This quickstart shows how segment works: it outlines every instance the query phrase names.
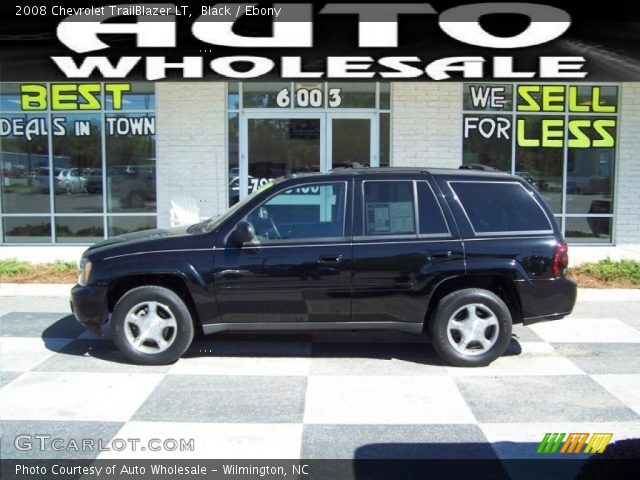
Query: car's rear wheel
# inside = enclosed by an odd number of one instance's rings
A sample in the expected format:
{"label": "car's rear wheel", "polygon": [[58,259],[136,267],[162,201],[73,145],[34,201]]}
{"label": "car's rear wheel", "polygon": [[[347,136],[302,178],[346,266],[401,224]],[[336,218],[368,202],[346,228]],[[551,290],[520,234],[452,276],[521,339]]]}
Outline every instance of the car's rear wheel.
{"label": "car's rear wheel", "polygon": [[438,304],[437,309],[431,320],[432,324],[428,326],[433,344],[435,349],[446,362],[454,366],[467,367],[486,366],[504,353],[508,347],[511,338],[512,320],[509,309],[502,299],[492,292],[484,289],[470,288],[456,291],[442,298]]}
{"label": "car's rear wheel", "polygon": [[131,290],[121,297],[117,303],[112,314],[112,333],[113,339],[120,351],[130,360],[135,363],[149,365],[164,365],[172,363],[182,356],[192,342],[194,334],[194,325],[188,308],[182,299],[173,291],[159,286],[142,286]]}

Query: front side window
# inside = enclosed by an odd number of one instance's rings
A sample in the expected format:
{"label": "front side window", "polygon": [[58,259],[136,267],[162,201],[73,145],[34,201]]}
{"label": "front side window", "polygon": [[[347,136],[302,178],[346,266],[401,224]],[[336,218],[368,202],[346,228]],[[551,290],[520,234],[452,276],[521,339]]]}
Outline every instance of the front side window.
{"label": "front side window", "polygon": [[281,240],[301,240],[338,238],[344,236],[345,218],[346,184],[342,182],[299,186],[284,191],[277,194],[252,211],[247,217],[247,221],[254,227],[257,239],[262,243]]}
{"label": "front side window", "polygon": [[475,232],[479,234],[502,233],[551,232],[552,227],[547,216],[542,208],[535,199],[521,184],[513,182],[450,182],[451,187],[461,203]]}
{"label": "front side window", "polygon": [[365,231],[367,236],[406,235],[416,235],[413,181],[365,181],[364,186],[364,197]]}

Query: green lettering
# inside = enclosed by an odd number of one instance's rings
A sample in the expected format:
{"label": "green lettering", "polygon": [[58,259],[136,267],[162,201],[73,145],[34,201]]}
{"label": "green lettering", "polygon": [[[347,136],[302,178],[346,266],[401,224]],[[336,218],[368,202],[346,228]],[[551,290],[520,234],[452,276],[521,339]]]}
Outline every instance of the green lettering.
{"label": "green lettering", "polygon": [[517,90],[520,97],[527,104],[518,104],[517,109],[519,111],[529,111],[536,112],[540,111],[540,106],[537,101],[533,98],[531,94],[540,92],[540,86],[530,85],[520,85]]}
{"label": "green lettering", "polygon": [[47,107],[47,89],[45,85],[31,84],[26,84],[21,86],[20,89],[21,110],[45,110]]}

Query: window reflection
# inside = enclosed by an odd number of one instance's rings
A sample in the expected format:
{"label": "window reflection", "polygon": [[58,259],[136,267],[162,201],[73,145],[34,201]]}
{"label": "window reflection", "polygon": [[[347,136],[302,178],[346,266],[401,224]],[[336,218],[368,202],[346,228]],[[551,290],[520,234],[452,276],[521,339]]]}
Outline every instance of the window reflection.
{"label": "window reflection", "polygon": [[[524,147],[516,146],[516,159],[515,174],[528,181],[532,186],[536,188],[543,198],[548,204],[554,213],[562,213],[563,163],[564,152],[562,148],[539,147]],[[528,139],[533,138],[537,139],[542,138],[542,120],[547,119],[557,119],[561,117],[539,116],[525,116],[519,115],[517,120],[525,120],[517,125],[525,125],[523,137]]]}
{"label": "window reflection", "polygon": [[156,174],[155,151],[155,116],[151,114],[131,114],[119,115],[107,114],[106,119],[106,149],[107,181],[107,199],[108,211],[117,213],[156,212]]}
{"label": "window reflection", "polygon": [[156,216],[113,216],[108,219],[109,236],[116,236],[143,230],[154,229],[157,225]]}
{"label": "window reflection", "polygon": [[88,192],[87,184],[91,178],[102,174],[101,167],[101,124],[99,114],[71,114],[67,115],[55,115],[53,120],[59,122],[62,135],[53,134],[53,159],[55,175],[53,181],[53,186],[55,194],[55,213],[90,213],[103,211],[102,196],[101,191]]}
{"label": "window reflection", "polygon": [[[570,148],[568,153],[567,170],[567,213],[594,214],[607,214],[612,213],[615,148],[601,148],[593,146],[597,141],[602,141],[603,135],[608,138],[610,144],[616,137],[616,129],[612,127],[602,127],[599,133],[594,127],[595,118],[580,116],[571,119],[578,119],[591,126],[581,128],[580,133],[586,142],[590,142],[592,146],[588,148]],[[570,134],[570,140],[575,137]]]}
{"label": "window reflection", "polygon": [[2,137],[0,145],[0,177],[2,193],[2,213],[48,213],[51,209],[48,195],[50,182],[48,140],[49,122],[45,115],[18,115],[3,115],[4,122],[10,124],[10,134]]}
{"label": "window reflection", "polygon": [[7,243],[51,243],[51,224],[50,217],[40,217],[34,216],[32,217],[5,217],[3,220],[3,228],[4,236],[3,241]]}
{"label": "window reflection", "polygon": [[80,217],[56,217],[55,228],[56,241],[59,243],[85,243],[98,241],[104,237],[103,221],[102,217],[94,217],[82,216]]}
{"label": "window reflection", "polygon": [[612,239],[611,234],[611,224],[612,218],[602,217],[567,217],[566,222],[565,237],[568,242],[577,243],[611,243]]}

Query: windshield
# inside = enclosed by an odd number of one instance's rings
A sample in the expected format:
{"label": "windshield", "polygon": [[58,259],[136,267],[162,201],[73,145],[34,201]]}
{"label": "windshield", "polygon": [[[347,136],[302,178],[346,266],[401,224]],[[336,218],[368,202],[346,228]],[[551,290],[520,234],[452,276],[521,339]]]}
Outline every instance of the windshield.
{"label": "windshield", "polygon": [[272,187],[275,183],[270,182],[255,190],[249,195],[239,202],[234,205],[223,214],[207,220],[201,224],[202,226],[201,231],[208,233],[213,231],[227,219],[231,217],[237,211],[245,205],[258,194]]}

